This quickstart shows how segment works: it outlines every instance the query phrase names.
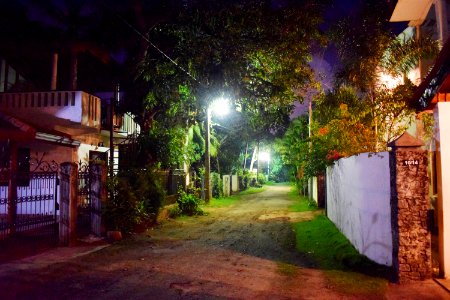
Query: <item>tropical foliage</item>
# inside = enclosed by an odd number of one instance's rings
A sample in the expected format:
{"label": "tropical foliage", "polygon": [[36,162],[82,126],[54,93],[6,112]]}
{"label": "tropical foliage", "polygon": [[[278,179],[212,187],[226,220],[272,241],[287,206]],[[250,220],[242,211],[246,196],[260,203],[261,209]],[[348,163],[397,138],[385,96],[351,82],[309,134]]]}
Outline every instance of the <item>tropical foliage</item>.
{"label": "tropical foliage", "polygon": [[[183,7],[175,6],[176,18],[162,20],[152,27],[148,34],[149,39],[153,43],[147,47],[146,54],[136,71],[137,85],[134,110],[138,113],[146,135],[158,123],[164,122],[165,126],[182,128],[187,131],[192,125],[199,124],[205,119],[205,109],[210,101],[217,96],[225,95],[231,99],[238,113],[237,121],[228,132],[218,131],[217,145],[221,151],[239,153],[235,151],[247,140],[260,140],[275,134],[281,134],[286,130],[295,99],[302,100],[301,91],[313,82],[312,71],[308,64],[311,44],[322,40],[318,27],[322,8],[321,4],[311,5],[307,2],[287,1],[278,7],[273,7],[271,1],[205,1],[188,1]],[[221,166],[228,171],[236,168],[223,156],[212,165],[218,168]],[[240,146],[226,137],[235,135],[233,131],[240,134]],[[168,55],[161,55],[160,49]],[[144,103],[138,103],[144,97]]]}
{"label": "tropical foliage", "polygon": [[[292,166],[299,178],[307,178],[318,175],[337,159],[365,152],[374,152],[387,150],[388,143],[397,137],[407,129],[416,113],[408,106],[406,100],[412,96],[415,87],[406,76],[409,71],[416,67],[419,59],[429,58],[438,53],[437,43],[429,39],[407,39],[405,35],[394,37],[388,29],[384,20],[387,13],[385,5],[375,1],[366,1],[359,13],[359,18],[344,18],[332,29],[330,37],[336,48],[341,64],[341,69],[337,72],[334,86],[330,91],[318,93],[313,99],[314,111],[309,121],[306,116],[294,120],[283,138],[277,141],[277,150],[281,155],[284,162]],[[381,73],[389,74],[395,78],[400,78],[399,85],[393,88],[380,83],[379,77]],[[380,12],[373,15],[373,11]]]}

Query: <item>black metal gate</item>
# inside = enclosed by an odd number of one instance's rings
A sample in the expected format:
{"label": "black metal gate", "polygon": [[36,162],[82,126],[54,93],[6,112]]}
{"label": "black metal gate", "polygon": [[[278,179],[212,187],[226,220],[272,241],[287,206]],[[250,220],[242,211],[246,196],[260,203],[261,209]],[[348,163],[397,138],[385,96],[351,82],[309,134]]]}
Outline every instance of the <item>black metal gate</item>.
{"label": "black metal gate", "polygon": [[[57,236],[57,215],[58,206],[57,201],[57,193],[58,175],[56,171],[40,172],[12,173],[8,170],[1,171],[0,190],[0,241],[15,235],[49,234]],[[11,180],[13,175],[15,180]],[[11,184],[12,181],[17,184]]]}
{"label": "black metal gate", "polygon": [[78,180],[77,219],[77,227],[78,235],[82,236],[90,234],[91,220],[91,209],[92,211],[91,198],[90,184],[91,178],[89,163],[79,162],[78,167]]}

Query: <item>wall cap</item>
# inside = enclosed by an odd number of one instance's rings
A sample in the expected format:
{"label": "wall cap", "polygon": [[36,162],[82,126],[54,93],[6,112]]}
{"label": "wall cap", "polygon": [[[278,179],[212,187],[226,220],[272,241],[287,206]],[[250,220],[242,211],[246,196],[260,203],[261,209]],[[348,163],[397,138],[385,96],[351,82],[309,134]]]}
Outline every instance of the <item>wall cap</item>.
{"label": "wall cap", "polygon": [[421,140],[414,137],[407,132],[404,132],[401,136],[389,143],[387,145],[393,148],[406,148],[415,147],[415,148],[424,146],[424,144]]}

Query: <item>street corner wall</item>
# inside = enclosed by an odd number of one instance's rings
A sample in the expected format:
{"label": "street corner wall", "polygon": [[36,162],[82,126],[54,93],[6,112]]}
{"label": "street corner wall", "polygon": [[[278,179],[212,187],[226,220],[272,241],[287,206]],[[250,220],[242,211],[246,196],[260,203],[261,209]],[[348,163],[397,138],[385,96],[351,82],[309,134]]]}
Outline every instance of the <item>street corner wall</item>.
{"label": "street corner wall", "polygon": [[361,254],[380,264],[391,266],[392,262],[391,206],[390,202],[391,196],[390,179],[389,156],[388,151],[379,153],[364,153],[351,157],[338,160],[335,164],[327,169],[327,216],[349,240]]}

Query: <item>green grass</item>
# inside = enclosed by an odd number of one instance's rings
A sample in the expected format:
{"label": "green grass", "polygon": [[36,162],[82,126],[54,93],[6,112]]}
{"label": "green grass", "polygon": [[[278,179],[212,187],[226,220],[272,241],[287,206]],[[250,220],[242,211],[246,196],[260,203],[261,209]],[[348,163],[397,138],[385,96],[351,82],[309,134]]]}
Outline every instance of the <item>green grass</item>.
{"label": "green grass", "polygon": [[343,293],[363,295],[383,295],[389,281],[381,275],[391,274],[388,267],[378,265],[359,253],[351,244],[344,235],[342,235],[332,222],[326,216],[320,215],[310,221],[294,223],[293,226],[296,233],[296,244],[298,251],[310,255],[319,268],[326,270],[325,274],[330,285]]}
{"label": "green grass", "polygon": [[241,200],[242,196],[247,195],[253,194],[260,193],[266,190],[268,188],[263,187],[261,188],[251,187],[239,193],[238,194],[229,196],[230,197],[214,198],[212,199],[209,204],[205,204],[205,206],[210,207],[218,208],[223,207],[227,207],[232,205],[238,201]]}
{"label": "green grass", "polygon": [[239,200],[240,200],[240,195],[231,195],[233,196],[218,198],[212,198],[209,204],[205,204],[205,206],[212,207],[227,207],[232,205]]}
{"label": "green grass", "polygon": [[339,231],[329,219],[323,215],[319,215],[310,221],[295,223],[294,227],[297,237],[297,249],[302,252],[310,254],[322,269],[331,269],[344,270],[348,269],[349,265],[353,265],[361,261],[362,257],[344,236]]}
{"label": "green grass", "polygon": [[297,188],[295,186],[291,186],[291,189],[289,193],[288,192],[288,196],[292,201],[293,199],[293,204],[288,207],[289,211],[296,212],[309,211],[313,211],[317,210],[317,206],[313,203],[311,203],[307,197],[299,195],[298,192]]}
{"label": "green grass", "polygon": [[273,181],[267,181],[262,185],[267,186],[273,186],[277,185],[277,183]]}
{"label": "green grass", "polygon": [[249,187],[249,188],[245,190],[240,192],[238,195],[242,196],[243,195],[248,195],[253,194],[260,193],[268,189],[267,188],[267,187],[262,186],[264,187]]}

